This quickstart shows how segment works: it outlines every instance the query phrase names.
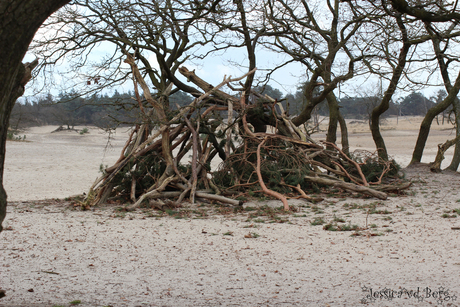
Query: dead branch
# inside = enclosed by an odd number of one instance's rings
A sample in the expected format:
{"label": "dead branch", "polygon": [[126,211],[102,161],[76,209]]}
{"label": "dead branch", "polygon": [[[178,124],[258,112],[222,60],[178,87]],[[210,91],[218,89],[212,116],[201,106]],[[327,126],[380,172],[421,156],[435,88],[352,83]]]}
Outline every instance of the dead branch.
{"label": "dead branch", "polygon": [[262,147],[266,140],[266,138],[258,145],[257,150],[257,165],[256,170],[258,177],[259,183],[264,192],[268,195],[275,197],[279,199],[283,202],[284,208],[285,211],[289,211],[289,206],[286,197],[279,193],[271,190],[267,188],[263,180],[262,175],[260,169],[261,160],[260,153],[260,148]]}
{"label": "dead branch", "polygon": [[317,177],[309,176],[305,176],[305,179],[312,182],[329,186],[341,188],[343,189],[361,193],[369,195],[383,200],[387,199],[387,194],[367,187],[345,182],[339,180],[335,180]]}
{"label": "dead branch", "polygon": [[194,128],[190,122],[186,117],[185,119],[186,123],[190,130],[191,130],[192,136],[192,143],[193,141],[192,150],[192,180],[191,187],[190,200],[193,204],[195,201],[195,193],[198,179],[197,168],[198,143],[198,138],[196,130]]}
{"label": "dead branch", "polygon": [[460,134],[454,139],[446,141],[444,144],[438,144],[438,151],[435,160],[432,164],[430,168],[431,171],[437,173],[441,172],[441,164],[444,159],[445,159],[444,154],[450,147],[454,145],[458,142],[460,138]]}
{"label": "dead branch", "polygon": [[355,166],[363,182],[364,187],[365,186],[369,186],[368,182],[367,182],[366,178],[362,172],[361,168],[358,163],[349,157],[341,150],[334,144],[329,142],[324,142],[325,144],[330,146],[337,150],[343,157]]}
{"label": "dead branch", "polygon": [[219,195],[212,194],[201,192],[196,192],[196,196],[199,197],[207,199],[214,200],[224,203],[226,203],[234,205],[241,206],[243,205],[243,201],[240,201],[232,199]]}

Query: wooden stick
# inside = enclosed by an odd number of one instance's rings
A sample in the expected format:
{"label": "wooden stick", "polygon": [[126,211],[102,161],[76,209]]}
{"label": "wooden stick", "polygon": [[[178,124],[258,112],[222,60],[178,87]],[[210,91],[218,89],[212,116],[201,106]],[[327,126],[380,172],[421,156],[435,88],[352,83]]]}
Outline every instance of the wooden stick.
{"label": "wooden stick", "polygon": [[133,174],[131,177],[132,182],[131,183],[131,192],[130,196],[132,201],[135,202],[136,202],[136,180]]}
{"label": "wooden stick", "polygon": [[231,145],[231,139],[232,131],[231,127],[233,118],[233,104],[232,100],[228,100],[228,107],[227,126],[227,135],[226,142],[225,151],[227,158],[230,154],[231,148],[230,143]]}
{"label": "wooden stick", "polygon": [[293,186],[288,184],[282,183],[281,184],[283,185],[291,188],[297,190],[300,194],[300,196],[296,197],[290,197],[293,199],[303,198],[312,202],[319,202],[323,200],[323,198],[317,197],[319,198],[315,198],[307,195],[301,188],[300,184],[297,184],[297,186]]}
{"label": "wooden stick", "polygon": [[364,187],[365,186],[369,186],[369,185],[363,173],[362,172],[361,168],[358,163],[350,158],[340,149],[334,144],[330,142],[325,142],[324,140],[324,143],[331,146],[337,150],[343,157],[355,166],[363,182]]}
{"label": "wooden stick", "polygon": [[195,130],[190,121],[186,118],[185,117],[185,121],[192,133],[192,139],[193,143],[192,150],[192,171],[190,199],[191,203],[195,203],[195,195],[198,178],[197,170],[197,166],[198,144],[198,139],[196,130]]}
{"label": "wooden stick", "polygon": [[284,208],[285,211],[289,211],[289,205],[286,197],[279,193],[271,190],[267,188],[263,180],[260,168],[261,163],[260,150],[263,145],[266,141],[266,137],[258,146],[257,151],[257,163],[256,170],[258,177],[259,183],[264,192],[269,195],[275,197],[279,199],[283,202]]}
{"label": "wooden stick", "polygon": [[354,180],[352,177],[341,164],[335,161],[331,160],[331,164],[332,163],[337,166],[343,171],[341,172],[344,172],[346,176],[347,177],[354,182],[354,183],[359,185],[360,183]]}
{"label": "wooden stick", "polygon": [[196,192],[196,196],[199,197],[214,200],[225,203],[228,203],[234,205],[242,206],[244,202],[242,201],[231,199],[220,195],[210,194],[202,192]]}
{"label": "wooden stick", "polygon": [[177,178],[178,177],[173,176],[169,176],[171,177],[166,178],[157,189],[151,191],[143,194],[138,200],[137,202],[127,208],[128,210],[132,210],[140,206],[144,199],[151,197],[156,197],[161,194],[159,192],[163,191],[169,183]]}
{"label": "wooden stick", "polygon": [[369,195],[383,200],[387,199],[387,194],[383,192],[377,191],[368,187],[357,185],[350,183],[343,182],[339,180],[335,180],[317,177],[308,176],[304,176],[305,179],[309,181],[330,186],[337,187],[344,189],[353,191]]}

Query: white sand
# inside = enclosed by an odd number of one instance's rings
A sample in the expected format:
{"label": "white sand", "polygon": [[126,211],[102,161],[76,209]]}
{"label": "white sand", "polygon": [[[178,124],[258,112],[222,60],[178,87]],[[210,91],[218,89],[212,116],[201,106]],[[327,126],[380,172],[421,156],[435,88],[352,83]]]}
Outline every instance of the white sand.
{"label": "white sand", "polygon": [[[367,214],[365,210],[348,208],[376,203],[377,199],[345,198],[328,198],[315,208],[300,207],[298,213],[286,217],[291,223],[276,224],[248,221],[248,214],[216,215],[203,219],[148,218],[149,212],[136,211],[125,216],[109,206],[87,212],[75,211],[53,201],[25,202],[45,198],[60,198],[86,191],[97,176],[100,163],[110,164],[117,159],[126,137],[120,133],[113,144],[116,149],[104,154],[105,138],[95,130],[84,136],[67,132],[48,134],[54,127],[33,128],[26,136],[30,143],[8,142],[5,185],[11,201],[4,225],[10,229],[0,234],[0,288],[7,290],[7,297],[0,299],[0,306],[39,306],[68,305],[72,300],[81,300],[83,306],[356,306],[366,302],[373,306],[428,306],[437,304],[436,300],[426,292],[443,290],[443,306],[460,306],[460,231],[451,228],[460,226],[460,218],[442,218],[443,214],[456,215],[453,210],[460,207],[460,178],[457,173],[431,174],[425,167],[406,169],[407,176],[415,181],[408,196],[392,197],[385,201],[379,201],[377,209],[392,212],[387,214]],[[396,157],[410,158],[417,133],[413,128],[385,131],[389,152]],[[351,232],[332,232],[310,224],[317,216],[329,223],[335,216],[362,227],[375,224],[377,228],[360,231],[368,236],[350,237]],[[423,302],[405,294],[390,301],[383,298],[361,302],[371,291],[378,291],[385,288],[396,291],[419,289]],[[437,144],[451,137],[448,130],[435,130],[425,151],[434,157]],[[357,132],[350,134],[352,146],[373,149],[369,134]],[[259,234],[258,238],[245,238],[251,232]],[[268,201],[269,205],[280,206],[279,201]],[[381,232],[382,236],[369,236]]]}
{"label": "white sand", "polygon": [[111,166],[118,158],[127,139],[127,129],[119,129],[109,140],[106,132],[96,128],[89,128],[90,134],[81,135],[74,131],[65,131],[52,133],[58,126],[33,127],[25,132],[27,142],[7,142],[4,181],[4,185],[10,201],[35,200],[53,198],[64,198],[72,195],[81,194],[88,191],[93,182],[101,175],[98,168],[101,164]]}

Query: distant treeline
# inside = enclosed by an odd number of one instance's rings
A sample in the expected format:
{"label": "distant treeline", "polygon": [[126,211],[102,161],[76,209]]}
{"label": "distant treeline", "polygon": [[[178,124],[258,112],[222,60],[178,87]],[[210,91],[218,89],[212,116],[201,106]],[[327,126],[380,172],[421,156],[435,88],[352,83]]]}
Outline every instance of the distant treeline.
{"label": "distant treeline", "polygon": [[[413,92],[406,96],[401,98],[397,101],[390,101],[390,107],[383,115],[383,117],[394,116],[417,116],[415,115],[424,116],[430,108],[443,100],[448,95],[444,90],[440,90],[433,96],[428,98],[419,92]],[[363,97],[347,97],[339,99],[340,112],[344,118],[355,119],[368,119],[374,107],[380,104],[381,97],[375,96],[365,96]],[[304,96],[302,87],[294,94],[289,94],[285,97],[289,104],[289,109],[291,114],[295,115],[299,113],[306,102]],[[326,116],[329,114],[327,103],[328,102],[324,101],[318,105],[316,111],[319,115]],[[447,115],[452,110],[451,106],[443,115]]]}
{"label": "distant treeline", "polygon": [[[33,126],[52,125],[60,125],[70,129],[75,126],[88,125],[96,126],[102,128],[113,128],[122,125],[132,125],[141,121],[139,109],[139,104],[134,98],[134,93],[120,93],[115,91],[113,95],[99,95],[95,94],[89,97],[80,97],[75,93],[61,94],[55,99],[51,94],[35,99],[26,99],[15,104],[10,120],[10,129],[16,129]],[[176,109],[176,103],[180,106],[189,104],[192,100],[191,96],[179,92],[170,96],[169,102],[172,110]]]}
{"label": "distant treeline", "polygon": [[[120,93],[116,91],[110,96],[97,94],[87,97],[80,97],[74,93],[64,93],[55,98],[50,94],[34,99],[26,99],[15,104],[10,121],[10,129],[16,129],[33,126],[50,125],[61,125],[67,128],[72,128],[78,125],[91,125],[103,128],[111,128],[121,125],[132,125],[141,121],[138,102],[133,99],[134,93]],[[425,115],[428,109],[443,100],[446,96],[446,91],[440,90],[435,96],[428,98],[418,92],[414,92],[401,99],[396,103],[392,101],[389,109],[384,116],[401,115]],[[340,99],[339,103],[341,113],[344,118],[368,119],[372,109],[380,103],[380,97],[371,96],[367,97],[348,97]],[[280,101],[289,115],[297,115],[302,109],[306,102],[302,86],[293,94],[284,95],[279,90],[268,85],[254,89],[260,93],[265,94]],[[175,110],[177,105],[182,106],[187,105],[192,101],[192,97],[180,91],[170,96],[169,101],[170,109]],[[327,102],[323,101],[316,109],[315,114],[323,116],[328,116]]]}

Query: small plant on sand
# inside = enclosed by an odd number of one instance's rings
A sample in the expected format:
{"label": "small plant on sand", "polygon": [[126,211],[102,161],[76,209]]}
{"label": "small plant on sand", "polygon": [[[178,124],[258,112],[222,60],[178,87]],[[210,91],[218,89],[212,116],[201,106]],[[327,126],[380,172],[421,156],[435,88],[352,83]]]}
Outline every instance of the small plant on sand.
{"label": "small plant on sand", "polygon": [[81,135],[83,135],[89,133],[89,132],[88,128],[84,128],[78,133]]}
{"label": "small plant on sand", "polygon": [[325,223],[322,217],[316,217],[310,224],[313,226],[321,225]]}
{"label": "small plant on sand", "polygon": [[341,223],[345,223],[345,220],[343,218],[339,218],[334,215],[334,217],[333,221],[337,223],[340,222]]}
{"label": "small plant on sand", "polygon": [[73,305],[77,305],[81,304],[81,300],[73,300],[75,301],[71,301],[70,304]]}
{"label": "small plant on sand", "polygon": [[370,214],[391,214],[392,212],[385,209],[386,210],[378,210],[372,209],[370,212]]}
{"label": "small plant on sand", "polygon": [[323,226],[324,231],[325,230],[332,231],[353,231],[358,230],[361,228],[357,225],[346,224],[344,225],[338,225],[335,223],[330,223]]}
{"label": "small plant on sand", "polygon": [[256,238],[260,237],[260,235],[254,232],[250,233],[249,233],[244,236],[246,238]]}

